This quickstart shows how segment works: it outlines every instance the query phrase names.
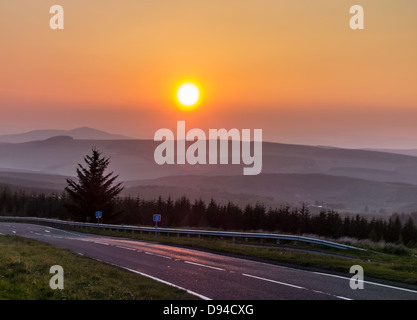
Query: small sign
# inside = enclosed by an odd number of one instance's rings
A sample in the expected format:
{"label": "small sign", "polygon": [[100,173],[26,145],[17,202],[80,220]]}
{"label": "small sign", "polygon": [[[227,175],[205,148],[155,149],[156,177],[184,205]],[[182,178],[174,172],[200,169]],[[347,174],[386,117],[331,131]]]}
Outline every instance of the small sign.
{"label": "small sign", "polygon": [[154,214],[153,217],[153,221],[156,222],[160,222],[161,220],[161,214]]}
{"label": "small sign", "polygon": [[97,219],[102,218],[102,212],[100,211],[98,211],[94,214],[96,214],[96,217]]}

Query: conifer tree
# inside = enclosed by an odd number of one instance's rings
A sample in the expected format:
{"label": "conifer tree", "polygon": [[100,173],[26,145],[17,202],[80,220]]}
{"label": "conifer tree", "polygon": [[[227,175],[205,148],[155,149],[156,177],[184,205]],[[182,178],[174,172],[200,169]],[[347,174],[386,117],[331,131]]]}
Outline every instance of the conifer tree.
{"label": "conifer tree", "polygon": [[123,189],[121,183],[113,184],[119,175],[114,176],[113,172],[107,173],[105,172],[110,162],[109,158],[103,157],[99,151],[93,148],[92,155],[85,156],[84,160],[87,165],[85,168],[79,163],[77,169],[78,182],[71,179],[67,179],[68,186],[65,189],[68,194],[69,201],[66,205],[67,210],[71,213],[72,218],[78,220],[91,221],[95,221],[95,211],[101,211],[103,215],[101,222],[107,222],[112,221],[117,213],[115,206],[115,201],[117,197]]}

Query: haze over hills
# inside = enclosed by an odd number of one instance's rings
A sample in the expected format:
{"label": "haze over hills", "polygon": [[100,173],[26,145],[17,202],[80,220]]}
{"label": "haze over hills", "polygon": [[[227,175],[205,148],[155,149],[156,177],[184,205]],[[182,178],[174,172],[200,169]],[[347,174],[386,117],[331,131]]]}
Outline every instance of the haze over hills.
{"label": "haze over hills", "polygon": [[35,130],[23,133],[3,135],[0,135],[0,142],[5,143],[20,143],[39,140],[44,140],[52,137],[59,136],[70,136],[76,139],[88,139],[105,140],[128,139],[134,139],[123,135],[109,133],[95,129],[90,128],[86,127],[81,127],[76,129],[68,130],[47,129],[43,130]]}
{"label": "haze over hills", "polygon": [[408,155],[415,156],[417,157],[417,149],[368,149],[366,150],[375,151],[386,152],[398,154]]}
{"label": "haze over hills", "polygon": [[[262,174],[255,176],[243,176],[243,165],[157,165],[154,160],[154,151],[160,142],[123,138],[86,128],[65,131],[62,135],[41,140],[0,144],[0,185],[9,185],[15,188],[62,191],[66,184],[65,177],[75,177],[77,163],[84,163],[83,159],[94,147],[110,158],[110,170],[119,175],[119,180],[124,182],[125,190],[123,194],[153,199],[159,196],[176,198],[185,195],[192,199],[202,198],[207,201],[213,198],[222,203],[234,202],[243,206],[249,203],[261,202],[268,206],[277,206],[287,203],[298,205],[303,202],[316,206],[323,205],[329,208],[354,212],[381,214],[417,210],[417,157],[387,152],[285,144],[267,142],[263,142],[263,167]],[[103,139],[87,139],[90,133],[109,138]],[[30,139],[30,135],[26,134],[20,138]]]}
{"label": "haze over hills", "polygon": [[229,200],[241,204],[249,203],[253,205],[257,202],[263,203],[267,207],[277,207],[288,204],[298,206],[304,203],[318,209],[323,207],[343,211],[369,213],[376,215],[383,215],[391,212],[417,210],[417,185],[388,182],[380,182],[361,179],[320,174],[261,174],[256,176],[173,176],[162,178],[135,182],[135,187],[129,188],[124,192],[133,196],[139,194],[148,199],[156,199],[159,194],[169,194],[174,200],[184,194],[193,199],[201,198],[208,203],[213,195],[218,203],[226,204]]}

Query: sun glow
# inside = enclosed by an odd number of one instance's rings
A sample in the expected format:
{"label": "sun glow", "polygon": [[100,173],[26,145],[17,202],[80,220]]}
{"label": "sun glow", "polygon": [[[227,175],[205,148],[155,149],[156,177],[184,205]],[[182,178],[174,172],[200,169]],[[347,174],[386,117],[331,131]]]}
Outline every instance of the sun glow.
{"label": "sun glow", "polygon": [[186,82],[186,83],[181,84],[178,88],[176,92],[176,97],[179,104],[180,109],[187,111],[193,110],[198,106],[201,97],[200,90],[196,84],[190,82]]}

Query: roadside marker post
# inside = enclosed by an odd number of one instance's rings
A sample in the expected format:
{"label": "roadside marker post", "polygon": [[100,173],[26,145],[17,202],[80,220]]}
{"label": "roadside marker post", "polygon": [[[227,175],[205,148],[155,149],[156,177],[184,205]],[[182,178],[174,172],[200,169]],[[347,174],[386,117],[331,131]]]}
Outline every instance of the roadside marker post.
{"label": "roadside marker post", "polygon": [[158,222],[162,221],[161,220],[161,215],[159,214],[153,214],[153,220],[155,223],[155,235],[157,238],[158,233],[157,235]]}
{"label": "roadside marker post", "polygon": [[98,221],[98,225],[99,224],[99,220],[102,216],[102,212],[101,211],[97,211],[96,210],[95,215]]}

